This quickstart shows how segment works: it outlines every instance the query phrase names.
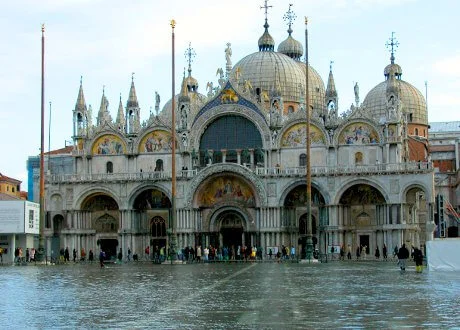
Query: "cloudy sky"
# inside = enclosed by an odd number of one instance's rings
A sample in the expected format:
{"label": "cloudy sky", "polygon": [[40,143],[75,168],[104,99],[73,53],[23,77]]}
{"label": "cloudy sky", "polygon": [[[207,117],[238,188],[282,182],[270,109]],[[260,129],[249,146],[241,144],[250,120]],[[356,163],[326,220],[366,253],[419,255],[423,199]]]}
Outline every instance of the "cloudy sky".
{"label": "cloudy sky", "polygon": [[[72,135],[72,111],[75,106],[81,75],[87,104],[93,106],[93,115],[97,115],[104,86],[112,118],[116,117],[120,95],[125,105],[133,72],[141,113],[141,120],[147,119],[154,104],[155,90],[161,95],[161,108],[171,96],[171,36],[170,19],[176,19],[176,81],[180,81],[183,70],[187,65],[184,54],[190,42],[196,54],[192,64],[192,75],[199,81],[201,93],[206,94],[206,82],[217,82],[216,70],[225,66],[225,49],[228,42],[232,44],[232,61],[235,65],[239,59],[258,50],[257,42],[263,31],[264,17],[263,0],[198,0],[194,1],[174,0],[162,1],[142,0],[17,0],[3,2],[0,14],[0,88],[1,150],[0,173],[23,181],[21,190],[27,190],[26,160],[29,156],[39,154],[40,143],[41,71],[41,23],[45,24],[45,73],[46,135],[45,150],[62,148]],[[396,54],[396,61],[404,69],[402,78],[428,96],[429,121],[460,121],[460,46],[458,34],[460,27],[457,15],[460,10],[460,0],[268,0],[270,7],[268,12],[269,30],[277,45],[287,37],[287,26],[282,16],[287,12],[290,2],[297,17],[293,24],[293,37],[304,43],[304,15],[309,17],[309,61],[326,83],[331,61],[339,98],[339,112],[346,111],[354,100],[353,84],[359,82],[361,102],[369,90],[384,80],[383,69],[389,62],[390,53],[385,46],[393,31],[399,44]],[[51,105],[51,144],[47,144],[50,101]]]}

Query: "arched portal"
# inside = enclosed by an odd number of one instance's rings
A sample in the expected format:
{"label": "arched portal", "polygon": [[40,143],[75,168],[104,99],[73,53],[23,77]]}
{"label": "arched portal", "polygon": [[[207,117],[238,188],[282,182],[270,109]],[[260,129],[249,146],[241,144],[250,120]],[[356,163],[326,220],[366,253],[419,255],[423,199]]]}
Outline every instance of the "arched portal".
{"label": "arched portal", "polygon": [[222,246],[230,248],[240,246],[243,244],[243,237],[244,229],[243,225],[244,221],[242,214],[234,210],[226,211],[219,215],[218,222],[219,233],[222,238]]}
{"label": "arched portal", "polygon": [[81,210],[91,214],[91,229],[95,230],[96,234],[97,245],[105,252],[107,259],[115,259],[117,251],[117,246],[120,245],[118,239],[118,231],[120,227],[120,217],[118,203],[111,197],[102,193],[96,193],[87,197],[82,203]]}
{"label": "arched portal", "polygon": [[[378,247],[381,249],[383,245],[383,238],[382,231],[378,232],[376,229],[379,225],[385,222],[386,206],[386,199],[378,189],[368,184],[355,184],[347,189],[342,195],[339,202],[341,205],[342,213],[346,218],[345,225],[350,229],[344,232],[344,239],[343,243],[349,251],[353,248],[355,250],[361,251],[361,258],[364,258]],[[328,242],[331,244],[337,242]]]}
{"label": "arched portal", "polygon": [[[293,228],[297,228],[299,230],[295,233],[298,237],[297,242],[299,246],[301,258],[305,258],[305,254],[307,229],[307,221],[308,217],[307,210],[307,187],[304,183],[293,188],[286,196],[284,201],[284,205],[286,217],[292,225]],[[319,225],[322,219],[327,218],[327,212],[325,208],[325,200],[323,196],[315,187],[311,187],[311,201],[312,237],[314,247],[314,251],[318,248],[319,232]]]}
{"label": "arched portal", "polygon": [[144,250],[148,244],[149,245],[154,257],[156,258],[163,247],[165,251],[168,244],[167,229],[171,225],[170,223],[171,201],[165,193],[157,189],[147,189],[139,193],[139,194],[135,199],[133,205],[133,223],[134,229],[145,233],[143,239],[145,245],[132,247],[137,250]]}

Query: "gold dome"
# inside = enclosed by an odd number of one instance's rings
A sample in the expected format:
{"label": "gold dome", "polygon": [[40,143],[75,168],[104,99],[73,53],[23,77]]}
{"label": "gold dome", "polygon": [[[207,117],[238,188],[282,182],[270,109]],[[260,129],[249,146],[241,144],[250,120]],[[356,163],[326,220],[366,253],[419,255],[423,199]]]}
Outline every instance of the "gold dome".
{"label": "gold dome", "polygon": [[[412,114],[412,119],[411,123],[415,123],[424,125],[428,125],[428,116],[426,103],[425,99],[419,90],[407,82],[399,79],[395,81],[399,86],[399,92],[403,113]],[[386,80],[375,87],[367,94],[362,105],[365,109],[365,111],[369,112],[375,120],[379,121],[382,117],[386,117],[387,113],[387,85],[390,80]]]}

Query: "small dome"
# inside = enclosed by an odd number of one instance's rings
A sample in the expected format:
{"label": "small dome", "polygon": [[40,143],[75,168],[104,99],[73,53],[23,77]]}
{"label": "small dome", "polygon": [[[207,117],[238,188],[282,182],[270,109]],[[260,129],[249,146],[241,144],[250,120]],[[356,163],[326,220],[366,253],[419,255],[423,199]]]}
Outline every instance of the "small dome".
{"label": "small dome", "polygon": [[[207,101],[207,97],[199,93],[195,92],[188,92],[188,96],[190,99],[190,112],[188,116],[188,123],[193,122],[196,115],[206,102]],[[172,99],[170,99],[163,107],[162,111],[159,114],[160,119],[167,124],[171,124],[171,117]],[[180,118],[179,113],[177,108],[181,94],[177,94],[175,97],[175,102],[176,108],[175,115],[176,123],[179,124],[180,122]]]}
{"label": "small dome", "polygon": [[[398,79],[396,82],[399,86],[400,99],[402,104],[402,111],[407,114],[412,114],[412,123],[428,125],[428,116],[426,102],[422,94],[417,88],[406,82]],[[387,85],[390,80],[386,80],[375,87],[367,94],[362,105],[373,117],[375,120],[379,121],[382,117],[386,117],[387,113]]]}
{"label": "small dome", "polygon": [[384,70],[384,76],[388,78],[391,74],[392,75],[399,78],[402,74],[402,69],[400,65],[394,63],[390,63],[392,64],[387,65]]}
{"label": "small dome", "polygon": [[303,47],[301,43],[293,38],[290,34],[289,34],[288,38],[279,44],[277,51],[280,53],[284,54],[296,60],[299,60],[303,54]]}
{"label": "small dome", "polygon": [[259,50],[262,51],[273,51],[275,43],[274,40],[267,30],[265,30],[265,31],[258,41]]}

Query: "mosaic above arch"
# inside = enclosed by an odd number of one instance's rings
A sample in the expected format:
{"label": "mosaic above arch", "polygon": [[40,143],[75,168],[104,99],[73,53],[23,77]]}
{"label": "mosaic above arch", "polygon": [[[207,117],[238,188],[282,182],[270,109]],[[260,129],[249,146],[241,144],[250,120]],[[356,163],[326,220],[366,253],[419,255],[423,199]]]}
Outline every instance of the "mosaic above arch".
{"label": "mosaic above arch", "polygon": [[120,137],[112,134],[108,134],[102,136],[97,139],[93,145],[92,152],[93,155],[113,155],[122,154],[126,152],[126,148],[123,142]]}
{"label": "mosaic above arch", "polygon": [[[171,133],[167,131],[161,130],[154,130],[143,137],[139,145],[139,153],[165,152],[168,152],[172,150],[172,140]],[[176,142],[176,148],[177,146],[177,140]]]}
{"label": "mosaic above arch", "polygon": [[[306,127],[305,123],[299,123],[290,127],[283,135],[281,141],[281,147],[298,147],[306,145]],[[310,125],[310,137],[311,145],[326,145],[326,138],[321,130],[317,127],[313,125]]]}
{"label": "mosaic above arch", "polygon": [[199,202],[201,206],[207,207],[211,207],[215,204],[220,202],[229,201],[244,203],[245,205],[250,207],[255,205],[255,200],[253,191],[247,183],[238,177],[227,175],[212,178],[200,189],[201,193]]}
{"label": "mosaic above arch", "polygon": [[338,144],[350,144],[357,145],[370,144],[374,144],[379,143],[379,136],[376,130],[370,125],[364,122],[356,122],[351,124],[350,124],[343,129],[340,134],[338,140]]}

